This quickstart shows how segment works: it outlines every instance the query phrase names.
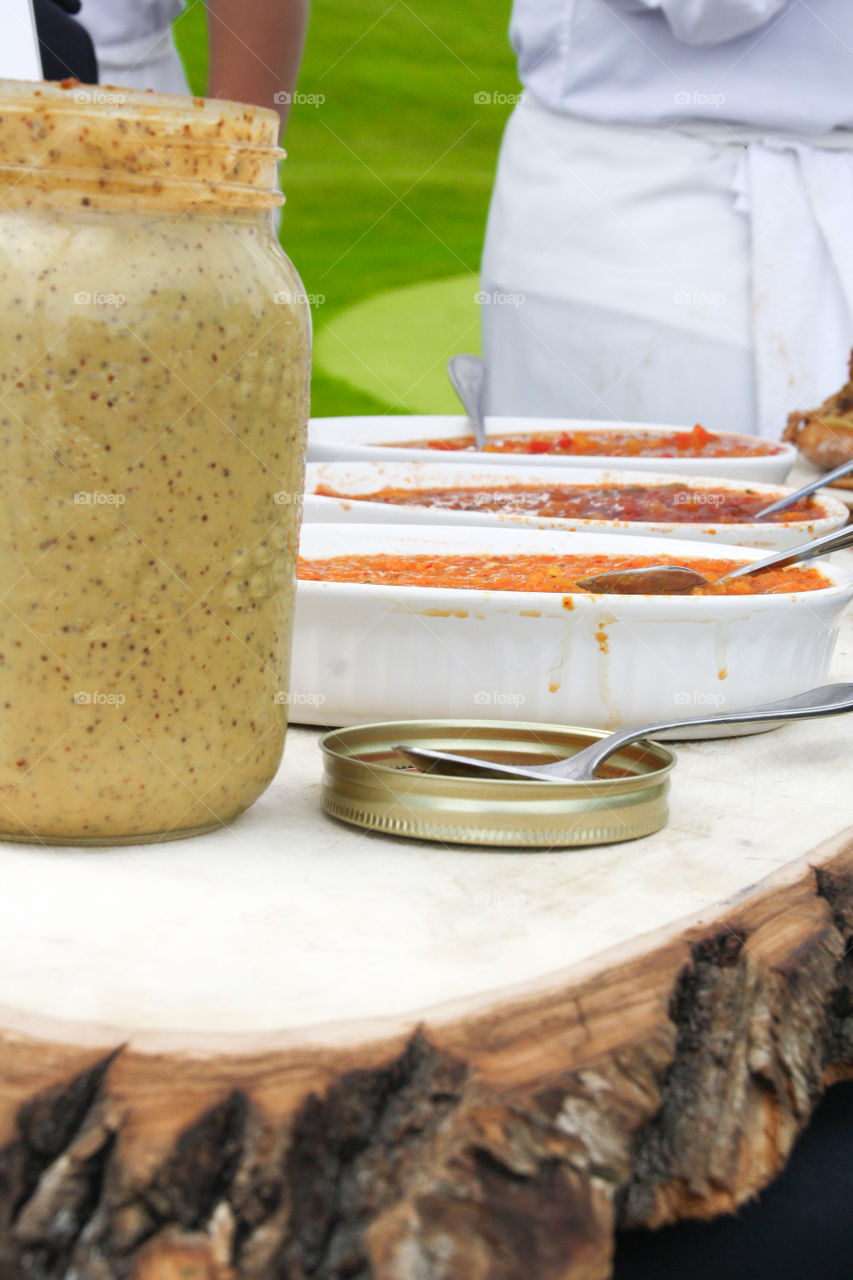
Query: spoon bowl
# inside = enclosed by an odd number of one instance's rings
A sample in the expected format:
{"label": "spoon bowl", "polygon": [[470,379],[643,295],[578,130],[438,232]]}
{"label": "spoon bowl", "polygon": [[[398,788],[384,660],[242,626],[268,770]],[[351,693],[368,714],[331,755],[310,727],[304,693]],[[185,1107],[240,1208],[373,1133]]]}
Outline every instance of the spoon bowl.
{"label": "spoon bowl", "polygon": [[[682,594],[695,588],[707,586],[711,580],[686,566],[659,564],[630,569],[615,570],[588,576],[577,581],[579,587],[594,594]],[[772,567],[780,567],[821,557],[853,545],[853,526],[848,525],[807,543],[740,566],[722,575],[716,582],[753,574]]]}
{"label": "spoon bowl", "polygon": [[660,565],[611,571],[578,579],[578,586],[594,594],[682,594],[695,588],[707,586],[709,581],[705,576],[685,566],[675,565]]}

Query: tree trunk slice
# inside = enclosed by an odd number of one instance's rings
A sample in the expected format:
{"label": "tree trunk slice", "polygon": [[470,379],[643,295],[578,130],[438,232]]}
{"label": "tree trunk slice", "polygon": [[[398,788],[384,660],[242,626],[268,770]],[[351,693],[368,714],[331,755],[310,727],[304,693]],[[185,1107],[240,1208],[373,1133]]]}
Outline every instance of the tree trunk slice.
{"label": "tree trunk slice", "polygon": [[[850,724],[842,717],[739,740],[680,747],[669,828],[642,841],[580,851],[486,853],[365,835],[319,815],[316,733],[292,730],[282,773],[268,794],[232,831],[165,846],[99,852],[4,846],[0,930],[0,1276],[8,1280],[600,1280],[610,1274],[614,1229],[728,1213],[776,1177],[826,1085],[853,1074],[853,815],[849,791]],[[849,628],[840,644],[835,679],[853,675]]]}

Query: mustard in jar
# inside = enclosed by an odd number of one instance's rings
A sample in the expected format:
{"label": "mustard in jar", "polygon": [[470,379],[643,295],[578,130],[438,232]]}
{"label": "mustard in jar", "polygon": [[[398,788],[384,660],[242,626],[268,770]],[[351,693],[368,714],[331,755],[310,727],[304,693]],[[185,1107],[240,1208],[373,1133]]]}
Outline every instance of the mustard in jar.
{"label": "mustard in jar", "polygon": [[179,837],[227,823],[266,789],[282,754],[309,379],[310,320],[302,285],[274,235],[278,117],[272,112],[230,103],[65,85],[0,82],[0,483],[0,833],[8,838],[85,844]]}

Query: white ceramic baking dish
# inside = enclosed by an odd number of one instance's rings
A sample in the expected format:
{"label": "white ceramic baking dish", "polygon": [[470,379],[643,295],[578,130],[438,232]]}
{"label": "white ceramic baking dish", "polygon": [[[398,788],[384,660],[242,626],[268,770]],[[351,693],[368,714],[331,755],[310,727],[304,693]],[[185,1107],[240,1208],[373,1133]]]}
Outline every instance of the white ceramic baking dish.
{"label": "white ceramic baking dish", "polygon": [[[779,486],[651,472],[583,469],[571,467],[466,466],[443,463],[376,462],[372,463],[310,463],[307,467],[303,516],[308,521],[438,525],[497,526],[697,540],[775,550],[797,546],[847,523],[849,508],[836,498],[821,494],[818,500],[822,513],[811,519],[780,523],[763,521],[734,524],[713,523],[715,491],[762,493],[768,505],[789,491]],[[328,487],[348,495],[371,494],[385,487],[404,489],[491,486],[498,488],[520,484],[552,488],[555,484],[593,486],[647,484],[651,486],[669,485],[677,481],[709,497],[703,509],[710,518],[703,523],[659,522],[544,517],[495,511],[457,511],[424,506],[402,506],[350,497],[338,498],[318,495],[317,488]]]}
{"label": "white ceramic baking dish", "polygon": [[[463,416],[433,415],[393,416],[380,415],[311,419],[308,434],[308,461],[419,461],[460,465],[461,455],[453,450],[410,449],[400,453],[406,442],[427,439],[449,439],[470,434],[469,421]],[[779,453],[753,457],[707,458],[615,458],[604,456],[570,457],[563,455],[538,455],[465,452],[463,462],[494,465],[497,458],[508,465],[554,465],[602,468],[617,466],[622,470],[644,470],[757,481],[782,484],[797,456],[795,445],[779,443]],[[508,434],[582,430],[608,431],[643,430],[670,436],[674,431],[691,429],[656,424],[504,417],[489,417],[486,421],[489,434]]]}
{"label": "white ceramic baking dish", "polygon": [[[853,593],[853,575],[824,559],[820,564],[831,586],[798,594],[733,597],[574,595],[302,581],[297,587],[290,707],[292,721],[336,726],[393,719],[488,718],[605,728],[738,708],[789,695],[826,682],[840,618]],[[340,524],[306,524],[302,529],[301,554],[309,559],[351,554],[561,554],[615,551],[613,539],[604,535],[490,528]],[[670,540],[665,550],[687,563],[711,551],[693,542]],[[662,548],[656,539],[624,538],[617,551],[655,556]],[[720,545],[713,554],[744,562],[761,557],[762,552]]]}

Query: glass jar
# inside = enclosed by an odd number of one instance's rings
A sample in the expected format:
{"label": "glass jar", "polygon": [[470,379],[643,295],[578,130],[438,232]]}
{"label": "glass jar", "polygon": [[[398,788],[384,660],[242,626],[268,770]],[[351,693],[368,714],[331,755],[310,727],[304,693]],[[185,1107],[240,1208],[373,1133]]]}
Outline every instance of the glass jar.
{"label": "glass jar", "polygon": [[274,235],[278,121],[274,112],[228,103],[95,88],[0,81],[0,486],[0,833],[7,838],[83,844],[132,842],[184,836],[226,824],[260,795],[276,772],[283,748],[309,381],[310,318],[301,282]]}

